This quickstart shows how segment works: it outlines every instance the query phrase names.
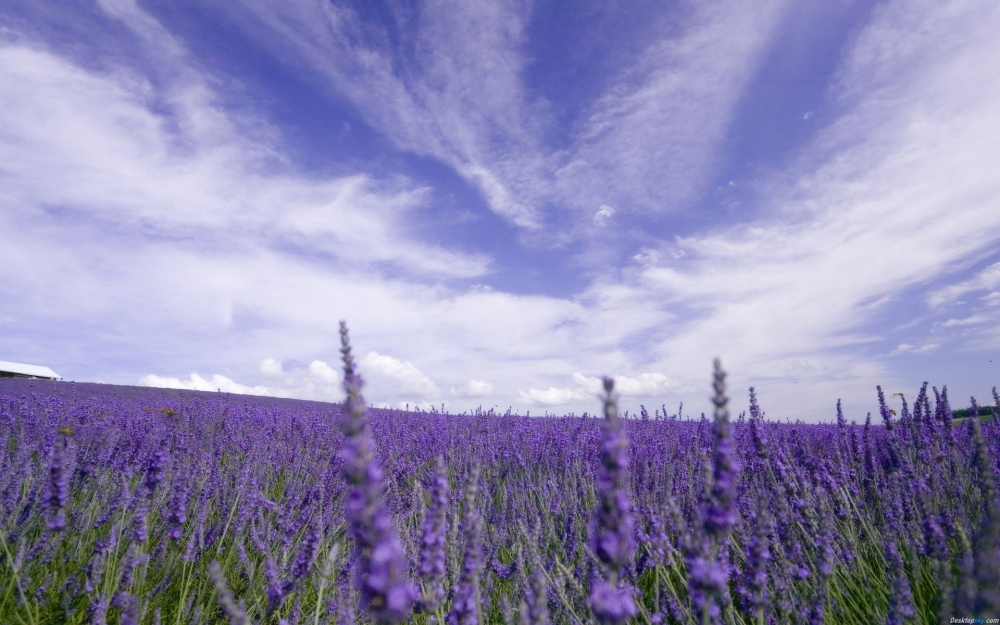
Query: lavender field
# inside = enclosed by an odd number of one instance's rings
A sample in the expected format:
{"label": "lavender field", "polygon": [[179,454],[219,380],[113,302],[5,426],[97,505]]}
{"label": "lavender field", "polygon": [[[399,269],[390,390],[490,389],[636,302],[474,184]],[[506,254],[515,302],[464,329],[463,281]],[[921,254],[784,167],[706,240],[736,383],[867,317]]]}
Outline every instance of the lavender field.
{"label": "lavender field", "polygon": [[922,387],[910,406],[903,397],[890,408],[879,389],[880,416],[842,415],[832,401],[829,426],[769,421],[753,392],[731,392],[747,410],[728,407],[725,375],[716,362],[713,384],[716,414],[696,418],[660,407],[640,415],[618,416],[612,382],[606,379],[603,405],[595,397],[595,415],[537,419],[490,411],[463,415],[370,409],[343,333],[346,401],[339,405],[218,394],[20,380],[0,381],[0,624],[12,623],[562,623],[948,623],[950,616],[1000,618],[1000,506],[996,483],[1000,463],[999,419],[953,421],[946,389]]}

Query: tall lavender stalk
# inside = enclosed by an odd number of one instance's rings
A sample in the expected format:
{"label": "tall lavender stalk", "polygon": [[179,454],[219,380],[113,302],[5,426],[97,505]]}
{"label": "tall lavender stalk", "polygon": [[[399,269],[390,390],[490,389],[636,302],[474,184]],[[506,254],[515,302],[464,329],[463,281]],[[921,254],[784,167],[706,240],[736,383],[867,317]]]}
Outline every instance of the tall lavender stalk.
{"label": "tall lavender stalk", "polygon": [[767,586],[768,579],[767,575],[769,563],[773,560],[770,550],[770,541],[767,533],[766,518],[767,505],[762,497],[758,503],[757,517],[754,533],[746,539],[744,547],[745,563],[743,571],[743,578],[740,582],[739,586],[743,599],[744,610],[754,617],[755,621],[760,623],[764,622],[765,610],[770,599]]}
{"label": "tall lavender stalk", "polygon": [[361,596],[360,606],[378,623],[400,623],[409,616],[416,592],[405,576],[406,567],[402,545],[394,530],[392,518],[383,501],[382,492],[382,472],[373,455],[373,444],[365,413],[365,403],[361,394],[362,380],[355,370],[345,322],[340,321],[340,329],[344,370],[344,388],[347,394],[344,430],[345,437],[341,451],[344,478],[348,486],[345,515],[348,523],[349,535],[354,543],[353,559],[356,563],[354,583]]}
{"label": "tall lavender stalk", "polygon": [[904,562],[894,539],[890,539],[885,542],[885,556],[888,567],[891,584],[890,594],[889,609],[886,622],[891,625],[901,625],[906,621],[915,617],[914,602],[908,577],[904,568]]}
{"label": "tall lavender stalk", "polygon": [[887,404],[882,390],[880,385],[877,385],[877,392],[880,410],[884,425],[888,431],[893,429],[892,415],[891,411]]}
{"label": "tall lavender stalk", "polygon": [[741,467],[736,452],[736,446],[730,430],[729,415],[727,408],[728,399],[725,394],[725,373],[722,369],[720,359],[714,361],[714,392],[713,403],[715,407],[714,422],[714,431],[715,445],[713,461],[713,483],[710,498],[703,510],[702,517],[706,531],[710,537],[720,541],[725,538],[736,521],[735,495]]}
{"label": "tall lavender stalk", "polygon": [[423,589],[422,609],[426,612],[434,612],[439,608],[445,594],[443,585],[446,572],[446,557],[445,550],[449,485],[443,458],[440,454],[435,460],[435,472],[430,491],[430,505],[427,511],[424,523],[421,544],[419,571]]}
{"label": "tall lavender stalk", "polygon": [[614,383],[612,378],[608,377],[604,379],[604,438],[601,450],[601,465],[597,481],[598,508],[596,514],[595,530],[592,535],[591,546],[606,574],[606,579],[597,578],[592,581],[590,594],[588,602],[597,620],[602,623],[624,623],[637,614],[637,608],[630,588],[620,582],[621,575],[634,559],[634,520],[631,502],[627,492],[627,473],[630,462],[628,451],[628,441],[618,415],[616,397],[613,393]]}
{"label": "tall lavender stalk", "polygon": [[975,558],[975,569],[977,588],[975,608],[977,614],[1000,614],[1000,503],[997,499],[997,490],[992,461],[976,412],[979,408],[973,398],[970,422],[973,428],[974,458],[977,468],[979,488],[983,498],[982,518]]}
{"label": "tall lavender stalk", "polygon": [[480,468],[476,463],[472,468],[466,488],[463,504],[463,515],[462,522],[465,541],[465,553],[461,573],[455,592],[454,603],[448,617],[448,625],[479,625],[479,578],[482,565],[482,526],[476,506]]}
{"label": "tall lavender stalk", "polygon": [[51,517],[48,527],[54,531],[60,531],[64,529],[66,524],[66,518],[64,509],[68,500],[69,492],[69,475],[66,469],[66,457],[68,445],[68,438],[72,433],[72,429],[66,426],[59,428],[59,438],[52,453],[52,462],[50,467],[49,492],[49,505],[51,512]]}
{"label": "tall lavender stalk", "polygon": [[250,625],[245,606],[242,601],[237,603],[232,591],[229,589],[227,581],[220,565],[217,561],[212,561],[209,566],[209,576],[215,587],[217,592],[217,600],[219,604],[223,609],[233,625]]}
{"label": "tall lavender stalk", "polygon": [[715,359],[714,364],[713,398],[714,410],[714,448],[711,490],[701,509],[701,515],[704,537],[690,548],[687,561],[689,589],[696,618],[701,623],[715,622],[720,618],[722,606],[728,602],[728,588],[729,574],[728,567],[721,562],[722,546],[736,520],[735,495],[741,467],[737,457],[735,443],[730,431],[729,414],[727,408],[728,399],[725,394],[725,373],[722,369],[720,359]]}

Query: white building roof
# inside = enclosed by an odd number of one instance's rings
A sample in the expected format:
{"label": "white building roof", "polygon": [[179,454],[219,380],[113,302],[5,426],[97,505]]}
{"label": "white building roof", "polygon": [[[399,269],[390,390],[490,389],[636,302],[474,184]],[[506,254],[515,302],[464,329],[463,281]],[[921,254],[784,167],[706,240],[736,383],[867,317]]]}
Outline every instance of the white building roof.
{"label": "white building roof", "polygon": [[0,361],[0,372],[7,372],[36,377],[57,379],[62,378],[49,367],[42,366]]}

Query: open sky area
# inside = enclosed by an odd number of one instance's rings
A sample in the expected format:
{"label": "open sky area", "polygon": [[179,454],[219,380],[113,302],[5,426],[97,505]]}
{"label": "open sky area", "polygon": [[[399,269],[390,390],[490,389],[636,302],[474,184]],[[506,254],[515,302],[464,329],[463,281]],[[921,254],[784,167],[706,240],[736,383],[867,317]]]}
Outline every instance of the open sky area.
{"label": "open sky area", "polygon": [[623,410],[710,411],[712,358],[722,357],[736,412],[747,407],[747,387],[754,386],[767,419],[831,421],[840,397],[850,421],[877,412],[875,386],[913,398],[923,381],[948,386],[953,408],[992,403],[990,387],[1000,384],[1000,33],[1000,3],[977,1],[672,1],[432,0],[428,1],[212,0],[195,3],[107,0],[58,3],[13,0],[0,5],[0,360],[47,365],[68,380],[194,388],[340,401],[338,320],[347,320],[369,403],[382,406],[443,406],[451,413],[482,407],[536,414],[599,413],[600,377],[615,375]]}

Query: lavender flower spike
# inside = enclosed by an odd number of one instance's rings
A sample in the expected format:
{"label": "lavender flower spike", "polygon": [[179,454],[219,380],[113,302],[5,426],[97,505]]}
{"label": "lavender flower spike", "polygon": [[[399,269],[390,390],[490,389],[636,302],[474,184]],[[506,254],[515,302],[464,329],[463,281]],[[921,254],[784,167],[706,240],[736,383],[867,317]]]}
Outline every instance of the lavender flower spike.
{"label": "lavender flower spike", "polygon": [[730,431],[729,414],[726,408],[728,400],[725,394],[725,373],[722,369],[720,359],[715,359],[714,364],[714,447],[712,487],[701,510],[704,539],[695,542],[689,549],[687,560],[689,590],[697,621],[703,623],[719,621],[722,605],[728,602],[727,591],[729,579],[728,569],[720,560],[720,549],[736,520],[735,495],[741,467],[737,457],[735,443]]}
{"label": "lavender flower spike", "polygon": [[232,592],[228,587],[227,581],[219,563],[216,561],[211,561],[209,568],[209,575],[216,588],[218,595],[218,602],[230,619],[231,625],[249,625],[250,621],[248,618],[243,602],[237,603]]}
{"label": "lavender flower spike", "polygon": [[68,500],[69,490],[69,476],[65,468],[66,460],[66,449],[68,445],[68,437],[72,431],[69,427],[64,427],[59,430],[61,438],[61,446],[58,442],[53,450],[52,461],[50,468],[49,493],[49,505],[52,513],[52,517],[49,523],[49,529],[56,531],[64,530],[66,523],[66,518],[64,510]]}
{"label": "lavender flower spike", "polygon": [[356,372],[350,348],[346,323],[341,320],[340,327],[344,368],[344,388],[347,394],[344,430],[345,436],[341,453],[343,461],[343,474],[348,487],[345,515],[349,526],[349,535],[354,542],[355,584],[361,595],[360,606],[378,623],[399,623],[408,617],[417,594],[405,575],[406,566],[402,545],[394,530],[392,518],[382,499],[382,472],[373,456],[373,445],[365,413],[365,403],[361,394],[362,380]]}
{"label": "lavender flower spike", "polygon": [[736,452],[735,443],[730,431],[729,414],[726,408],[729,399],[725,396],[725,373],[722,369],[720,359],[714,361],[714,393],[713,402],[715,406],[714,423],[715,446],[713,474],[713,484],[710,498],[702,512],[703,521],[706,532],[711,538],[724,539],[736,520],[735,495],[741,467]]}
{"label": "lavender flower spike", "polygon": [[[974,607],[977,614],[996,614],[1000,609],[1000,502],[997,498],[997,489],[991,456],[978,418],[974,417],[970,419],[973,429],[973,434],[975,463],[978,467],[978,479],[984,507],[975,559],[975,574],[977,586],[977,593]],[[975,410],[977,406],[973,398],[972,406]]]}
{"label": "lavender flower spike", "polygon": [[890,625],[901,625],[907,620],[915,617],[914,603],[909,580],[904,569],[904,561],[894,540],[887,540],[885,544],[885,556],[892,583],[889,609],[886,622]]}
{"label": "lavender flower spike", "polygon": [[618,416],[616,398],[613,393],[614,383],[612,378],[604,378],[605,395],[604,400],[604,440],[601,451],[601,465],[597,481],[598,508],[596,515],[596,528],[591,540],[591,547],[608,575],[608,580],[596,579],[592,582],[589,604],[599,623],[623,623],[637,614],[637,608],[629,588],[619,587],[618,583],[621,572],[633,562],[635,549],[632,506],[627,493],[627,472],[630,462],[628,452],[628,440]]}
{"label": "lavender flower spike", "polygon": [[449,485],[443,458],[440,454],[435,461],[435,474],[430,490],[431,500],[425,519],[421,544],[419,571],[423,587],[423,608],[425,612],[433,612],[439,608],[445,594],[443,585],[446,573],[445,545],[447,525],[446,520],[449,491]]}
{"label": "lavender flower spike", "polygon": [[463,505],[463,531],[466,543],[464,561],[455,595],[454,604],[448,618],[448,625],[479,625],[479,580],[482,562],[482,526],[476,506],[480,468],[476,463],[472,468],[466,490]]}

